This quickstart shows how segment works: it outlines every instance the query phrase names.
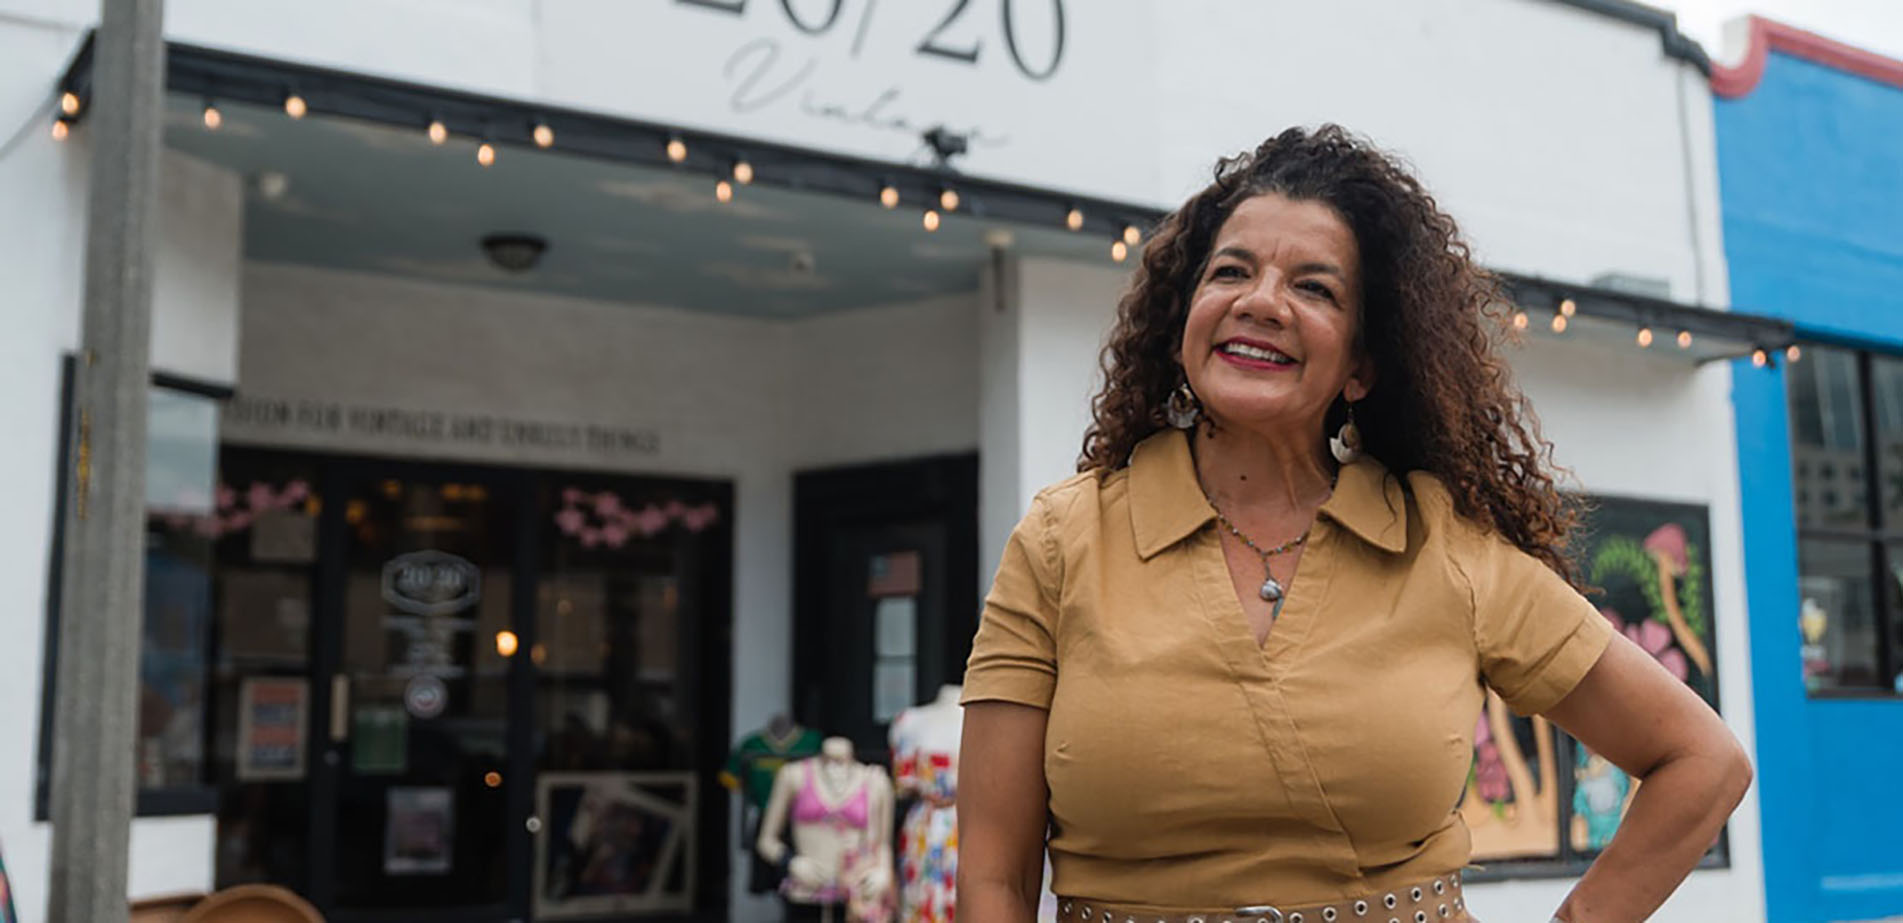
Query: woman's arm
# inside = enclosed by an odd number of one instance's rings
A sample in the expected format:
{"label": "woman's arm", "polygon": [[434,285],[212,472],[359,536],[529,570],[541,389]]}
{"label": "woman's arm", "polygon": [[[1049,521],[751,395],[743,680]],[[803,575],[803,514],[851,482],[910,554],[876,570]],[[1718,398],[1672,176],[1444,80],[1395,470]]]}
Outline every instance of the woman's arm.
{"label": "woman's arm", "polygon": [[956,903],[960,920],[969,923],[1033,923],[1040,898],[1049,795],[1043,770],[1047,711],[1016,703],[986,701],[971,703],[965,710],[956,795],[959,848]]}
{"label": "woman's arm", "polygon": [[1545,716],[1642,783],[1614,837],[1558,910],[1558,918],[1566,923],[1637,923],[1649,917],[1694,869],[1750,786],[1753,773],[1747,753],[1719,717],[1698,696],[1627,639],[1615,636],[1602,656],[1573,690]]}

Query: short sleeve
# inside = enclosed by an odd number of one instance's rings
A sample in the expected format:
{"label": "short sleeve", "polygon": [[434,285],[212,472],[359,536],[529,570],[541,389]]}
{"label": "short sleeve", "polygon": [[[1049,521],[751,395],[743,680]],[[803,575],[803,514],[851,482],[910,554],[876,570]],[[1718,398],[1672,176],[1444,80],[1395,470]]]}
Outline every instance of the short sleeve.
{"label": "short sleeve", "polygon": [[1569,694],[1598,660],[1614,636],[1612,628],[1591,603],[1543,562],[1501,538],[1490,536],[1482,539],[1474,562],[1463,566],[1474,586],[1474,634],[1481,669],[1486,681],[1517,715],[1545,713]]}
{"label": "short sleeve", "polygon": [[1056,603],[1059,593],[1057,561],[1045,498],[1041,494],[1007,540],[992,587],[986,598],[965,674],[961,705],[981,701],[1004,701],[1049,709],[1056,681]]}

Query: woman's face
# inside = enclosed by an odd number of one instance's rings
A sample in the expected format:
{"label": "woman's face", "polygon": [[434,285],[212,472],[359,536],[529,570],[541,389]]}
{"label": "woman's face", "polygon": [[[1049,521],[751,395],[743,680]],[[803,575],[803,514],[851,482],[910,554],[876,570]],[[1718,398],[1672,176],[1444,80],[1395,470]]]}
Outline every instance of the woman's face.
{"label": "woman's face", "polygon": [[1263,433],[1300,433],[1303,439],[1314,438],[1331,403],[1339,396],[1359,401],[1373,384],[1373,368],[1357,345],[1361,306],[1359,253],[1353,232],[1330,206],[1316,201],[1298,201],[1266,193],[1243,201],[1220,228],[1190,300],[1180,359],[1189,383],[1207,411],[1219,422]]}

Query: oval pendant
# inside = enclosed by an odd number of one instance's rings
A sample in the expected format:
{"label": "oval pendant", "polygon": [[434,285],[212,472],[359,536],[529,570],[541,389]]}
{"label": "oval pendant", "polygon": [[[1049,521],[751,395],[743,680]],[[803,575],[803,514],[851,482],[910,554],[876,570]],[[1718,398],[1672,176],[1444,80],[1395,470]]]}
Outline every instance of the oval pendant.
{"label": "oval pendant", "polygon": [[1272,602],[1278,601],[1286,594],[1283,586],[1271,576],[1266,578],[1259,590],[1259,597],[1265,601]]}

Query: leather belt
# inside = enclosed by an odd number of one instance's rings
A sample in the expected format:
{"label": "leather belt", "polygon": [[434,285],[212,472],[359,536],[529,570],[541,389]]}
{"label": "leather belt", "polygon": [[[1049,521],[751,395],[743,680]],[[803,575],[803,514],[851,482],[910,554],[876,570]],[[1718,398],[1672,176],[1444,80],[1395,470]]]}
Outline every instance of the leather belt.
{"label": "leather belt", "polygon": [[1467,919],[1459,872],[1365,897],[1311,905],[1254,904],[1204,912],[1158,914],[1108,902],[1059,897],[1059,923],[1451,923]]}

